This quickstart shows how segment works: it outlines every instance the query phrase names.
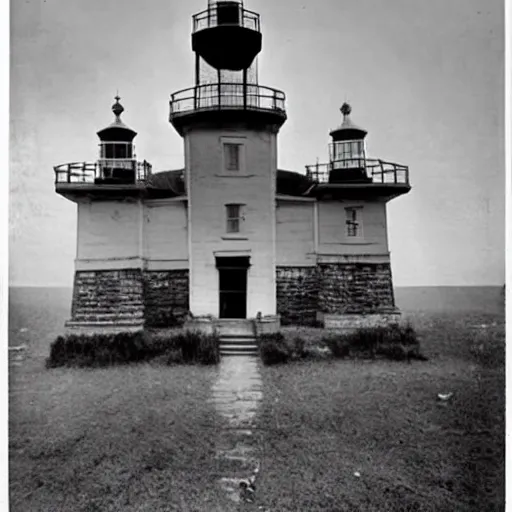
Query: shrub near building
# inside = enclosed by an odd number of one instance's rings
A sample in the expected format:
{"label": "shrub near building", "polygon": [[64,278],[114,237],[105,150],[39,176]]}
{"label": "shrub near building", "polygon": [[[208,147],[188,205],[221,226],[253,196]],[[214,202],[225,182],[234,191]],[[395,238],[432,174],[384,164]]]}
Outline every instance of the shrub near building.
{"label": "shrub near building", "polygon": [[[263,363],[267,365],[286,363],[292,360],[304,359],[311,360],[331,357],[339,359],[346,358],[381,358],[400,361],[409,360],[427,360],[421,353],[419,340],[413,327],[409,325],[393,324],[385,327],[361,328],[349,333],[333,333],[319,337],[319,329],[311,329],[311,336],[308,335],[308,329],[300,328],[300,335],[290,336],[284,336],[283,333],[267,334],[259,337],[259,343],[260,353]],[[292,334],[288,330],[287,335]]]}
{"label": "shrub near building", "polygon": [[189,331],[168,335],[139,331],[110,334],[95,334],[91,335],[79,334],[60,336],[51,344],[49,357],[45,363],[48,368],[64,366],[87,367],[99,367],[148,361],[162,358],[167,364],[180,363],[217,364],[220,358],[219,351],[219,340],[218,336]]}

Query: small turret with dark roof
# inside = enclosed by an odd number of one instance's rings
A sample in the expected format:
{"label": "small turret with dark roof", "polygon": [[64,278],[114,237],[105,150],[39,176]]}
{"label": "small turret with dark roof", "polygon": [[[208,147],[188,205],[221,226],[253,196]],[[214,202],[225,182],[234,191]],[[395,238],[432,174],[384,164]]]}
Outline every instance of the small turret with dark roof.
{"label": "small turret with dark roof", "polygon": [[96,183],[104,183],[110,180],[117,182],[122,181],[134,182],[136,165],[135,159],[133,140],[137,133],[126,125],[120,117],[124,110],[124,106],[119,102],[120,98],[117,94],[115,98],[116,102],[112,106],[112,111],[115,116],[115,121],[102,130],[97,133],[101,141],[100,146],[100,156],[99,160],[100,176],[96,179]]}
{"label": "small turret with dark roof", "polygon": [[349,104],[345,102],[340,109],[343,115],[343,121],[340,127],[330,132],[331,137],[332,136],[334,142],[340,141],[353,140],[362,140],[367,136],[367,131],[355,125],[352,121],[350,117],[351,111],[352,113],[352,108]]}
{"label": "small turret with dark roof", "polygon": [[115,116],[115,121],[97,133],[97,134],[101,141],[117,142],[132,142],[137,133],[126,125],[120,118],[121,114],[124,112],[124,108],[120,102],[119,103],[120,98],[118,94],[115,98],[116,102],[112,106],[112,111]]}

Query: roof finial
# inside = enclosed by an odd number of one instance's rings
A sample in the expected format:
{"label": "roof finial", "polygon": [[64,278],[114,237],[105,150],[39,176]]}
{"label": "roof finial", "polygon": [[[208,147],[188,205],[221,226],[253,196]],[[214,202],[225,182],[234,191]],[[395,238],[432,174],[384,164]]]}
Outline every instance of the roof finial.
{"label": "roof finial", "polygon": [[120,98],[118,92],[117,93],[115,97],[116,103],[112,106],[112,110],[113,112],[116,117],[116,121],[120,121],[120,115],[124,112],[124,108],[119,102]]}
{"label": "roof finial", "polygon": [[352,109],[350,105],[346,102],[344,102],[340,110],[345,118],[346,117],[351,114]]}

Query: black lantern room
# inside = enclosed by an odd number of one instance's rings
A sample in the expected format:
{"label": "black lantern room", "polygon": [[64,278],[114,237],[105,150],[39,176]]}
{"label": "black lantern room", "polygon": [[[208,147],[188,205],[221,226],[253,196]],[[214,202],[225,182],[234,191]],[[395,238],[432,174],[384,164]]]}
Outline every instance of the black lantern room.
{"label": "black lantern room", "polygon": [[131,183],[135,182],[136,164],[133,141],[137,133],[122,122],[120,117],[124,110],[123,106],[119,102],[120,96],[115,96],[116,103],[111,107],[115,117],[114,123],[96,133],[100,139],[100,153],[98,161],[99,169],[99,175],[96,179],[96,183],[114,184],[125,183]]}
{"label": "black lantern room", "polygon": [[332,142],[330,145],[330,173],[329,182],[366,181],[369,179],[366,173],[366,158],[365,139],[367,131],[355,125],[351,120],[350,116],[352,109],[348,103],[344,103],[340,109],[343,115],[343,121],[341,126],[331,132]]}

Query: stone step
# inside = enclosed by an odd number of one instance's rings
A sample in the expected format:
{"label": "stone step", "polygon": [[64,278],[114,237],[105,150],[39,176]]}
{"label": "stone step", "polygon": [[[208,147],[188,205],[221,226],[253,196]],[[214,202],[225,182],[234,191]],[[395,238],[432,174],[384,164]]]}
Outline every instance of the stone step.
{"label": "stone step", "polygon": [[237,336],[232,335],[228,336],[220,336],[220,344],[225,346],[236,345],[242,345],[257,346],[256,338],[253,336]]}
{"label": "stone step", "polygon": [[225,334],[220,336],[219,352],[223,356],[248,355],[258,355],[258,347],[256,339],[253,334],[244,334],[240,335],[230,334]]}
{"label": "stone step", "polygon": [[234,347],[224,348],[221,346],[219,351],[221,356],[241,356],[254,355],[258,355],[258,350],[256,346],[252,347]]}
{"label": "stone step", "polygon": [[252,320],[234,319],[235,320],[227,319],[220,319],[215,322],[215,326],[220,336],[227,335],[249,335],[254,336],[254,326]]}
{"label": "stone step", "polygon": [[231,344],[227,345],[222,343],[221,342],[219,346],[220,350],[250,350],[248,351],[254,350],[258,350],[258,346],[255,344]]}

